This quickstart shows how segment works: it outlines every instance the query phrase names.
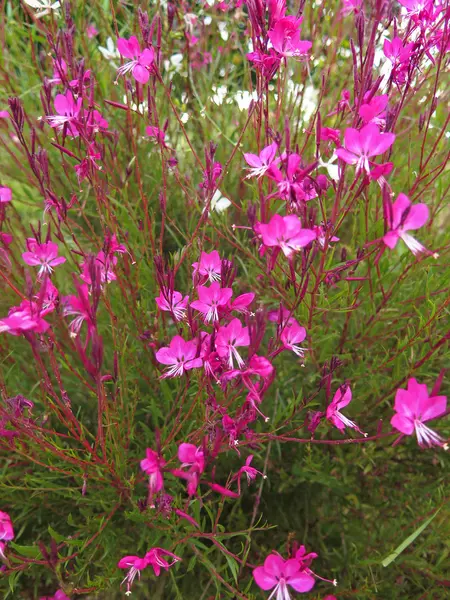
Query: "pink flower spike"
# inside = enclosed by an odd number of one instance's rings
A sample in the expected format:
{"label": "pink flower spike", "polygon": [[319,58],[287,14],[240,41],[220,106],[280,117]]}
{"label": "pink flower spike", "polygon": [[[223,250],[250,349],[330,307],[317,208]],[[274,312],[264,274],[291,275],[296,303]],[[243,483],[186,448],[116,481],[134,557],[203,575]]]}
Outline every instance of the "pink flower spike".
{"label": "pink flower spike", "polygon": [[149,448],[146,448],[146,458],[140,461],[141,468],[149,477],[149,501],[151,504],[153,495],[162,490],[164,484],[163,477],[161,470],[166,464],[165,460],[159,456],[156,452]]}
{"label": "pink flower spike", "polygon": [[356,165],[358,171],[366,171],[369,175],[370,171],[370,158],[376,156],[383,154],[391,147],[395,140],[395,134],[391,133],[380,133],[378,126],[373,123],[369,123],[359,131],[355,129],[351,128],[346,129],[344,136],[345,144],[345,148],[338,148],[336,151],[337,156],[346,163]]}
{"label": "pink flower spike", "polygon": [[61,94],[56,95],[54,102],[54,106],[57,114],[48,116],[47,120],[50,126],[57,129],[59,131],[61,131],[67,123],[67,133],[73,137],[78,137],[79,133],[76,122],[79,116],[82,106],[83,99],[80,97],[75,101],[71,91],[67,91],[65,95]]}
{"label": "pink flower spike", "polygon": [[237,350],[237,347],[248,346],[250,342],[248,327],[243,327],[239,319],[235,318],[227,325],[219,328],[216,338],[216,347],[218,355],[222,358],[226,359],[230,368],[233,369],[233,362],[235,359],[240,370],[244,364],[244,361]]}
{"label": "pink flower spike", "polygon": [[428,221],[429,215],[429,210],[426,204],[420,203],[414,205],[405,194],[400,193],[388,214],[388,221],[389,231],[384,235],[383,241],[390,249],[394,249],[399,239],[402,239],[415,256],[424,253],[432,254],[411,235],[406,232],[421,228]]}
{"label": "pink flower spike", "polygon": [[233,293],[231,288],[221,288],[219,282],[214,282],[208,287],[199,285],[197,289],[199,298],[200,299],[191,303],[191,307],[198,311],[204,315],[205,322],[214,321],[219,321],[219,316],[218,309],[225,306],[231,298]]}
{"label": "pink flower spike", "polygon": [[176,321],[181,321],[185,316],[189,302],[189,296],[186,295],[183,299],[181,292],[175,291],[171,292],[166,289],[161,291],[159,296],[155,298],[155,302],[160,310],[170,312],[174,316]]}
{"label": "pink flower spike", "polygon": [[0,511],[0,540],[4,542],[10,541],[14,539],[14,534],[12,522],[10,517],[8,513]]}
{"label": "pink flower spike", "polygon": [[136,81],[142,84],[146,84],[148,82],[150,75],[149,68],[154,61],[155,55],[153,48],[146,48],[141,52],[139,43],[136,37],[133,36],[128,39],[124,38],[118,38],[117,45],[119,53],[126,58],[131,60],[117,69],[118,77],[126,74],[131,71],[133,76]]}
{"label": "pink flower spike", "polygon": [[10,202],[12,198],[12,191],[9,187],[5,187],[1,186],[0,189],[0,204],[2,204]]}
{"label": "pink flower spike", "polygon": [[192,264],[194,271],[194,275],[198,273],[203,276],[208,278],[210,282],[220,281],[221,277],[221,270],[222,262],[219,254],[217,251],[213,251],[210,253],[202,252],[199,261]]}
{"label": "pink flower spike", "polygon": [[27,244],[28,252],[23,253],[22,257],[25,263],[31,266],[40,266],[38,277],[42,277],[45,274],[51,275],[53,268],[66,262],[66,258],[62,257],[58,257],[58,245],[53,242],[40,243],[33,238],[27,238]]}
{"label": "pink flower spike", "polygon": [[157,351],[155,356],[158,362],[168,366],[166,373],[162,375],[162,378],[171,377],[178,377],[183,375],[185,371],[202,366],[203,362],[201,358],[196,358],[197,350],[197,345],[196,341],[186,341],[178,335],[171,340],[169,347],[164,347]]}
{"label": "pink flower spike", "polygon": [[253,576],[257,585],[264,591],[274,589],[268,600],[275,598],[278,600],[290,600],[291,597],[288,588],[291,587],[296,591],[302,593],[308,592],[315,586],[315,580],[313,576],[303,570],[298,560],[294,559],[283,560],[281,556],[275,553],[271,553],[265,560],[263,566],[258,567],[253,570]]}
{"label": "pink flower spike", "polygon": [[332,401],[327,408],[326,413],[326,418],[336,427],[342,432],[344,431],[346,427],[353,428],[365,437],[368,435],[360,430],[360,428],[352,421],[343,415],[340,410],[349,404],[352,398],[351,387],[345,384],[338,388]]}
{"label": "pink flower spike", "polygon": [[278,145],[274,142],[262,150],[259,155],[248,153],[244,153],[244,158],[250,167],[249,172],[246,178],[257,177],[259,178],[266,174],[266,173],[273,163],[276,163],[276,156]]}
{"label": "pink flower spike", "polygon": [[316,233],[310,229],[302,229],[300,219],[295,215],[290,215],[283,217],[276,213],[267,224],[260,223],[258,229],[264,245],[270,247],[278,247],[282,250],[286,257],[290,257],[294,253],[305,247],[316,238]]}
{"label": "pink flower spike", "polygon": [[306,337],[306,329],[299,325],[294,319],[294,322],[284,327],[281,333],[280,338],[283,344],[285,349],[291,350],[301,358],[304,359],[304,353],[306,349],[298,345],[300,343],[304,341]]}
{"label": "pink flower spike", "polygon": [[415,432],[420,447],[425,448],[425,447],[440,446],[447,450],[448,444],[444,442],[443,438],[425,424],[425,422],[439,417],[446,412],[447,402],[447,396],[438,396],[430,397],[427,388],[426,384],[419,384],[415,378],[409,378],[406,390],[401,388],[397,390],[395,398],[394,410],[396,413],[391,420],[391,425],[396,429],[405,435],[411,435]]}

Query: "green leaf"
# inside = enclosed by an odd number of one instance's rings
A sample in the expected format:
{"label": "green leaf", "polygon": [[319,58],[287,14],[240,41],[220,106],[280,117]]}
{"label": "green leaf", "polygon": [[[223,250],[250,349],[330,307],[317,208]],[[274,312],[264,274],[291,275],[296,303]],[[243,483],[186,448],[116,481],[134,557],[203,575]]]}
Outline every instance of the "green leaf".
{"label": "green leaf", "polygon": [[407,538],[390,554],[381,562],[382,566],[385,567],[389,566],[392,562],[396,560],[399,555],[417,538],[434,519],[440,511],[440,508],[417,529]]}

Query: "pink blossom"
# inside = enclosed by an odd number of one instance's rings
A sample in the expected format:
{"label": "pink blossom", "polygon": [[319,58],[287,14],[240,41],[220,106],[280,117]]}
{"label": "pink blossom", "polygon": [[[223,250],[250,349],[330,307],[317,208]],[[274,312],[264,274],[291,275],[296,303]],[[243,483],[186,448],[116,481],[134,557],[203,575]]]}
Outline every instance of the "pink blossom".
{"label": "pink blossom", "polygon": [[206,322],[219,320],[219,315],[218,311],[220,307],[226,306],[233,293],[231,288],[221,288],[219,282],[214,282],[208,287],[199,285],[197,289],[199,300],[191,302],[191,307],[203,314]]}
{"label": "pink blossom", "polygon": [[233,368],[233,362],[235,359],[240,369],[245,364],[236,347],[248,346],[250,342],[248,327],[243,327],[239,319],[235,318],[228,325],[219,327],[219,328],[216,338],[216,344],[217,352],[221,358],[226,359],[230,368]]}
{"label": "pink blossom", "polygon": [[365,123],[371,122],[383,128],[385,124],[386,111],[385,111],[388,101],[388,95],[386,94],[379,96],[375,96],[366,103],[362,104],[359,109],[359,115]]}
{"label": "pink blossom", "polygon": [[199,261],[192,264],[194,271],[194,275],[198,273],[203,276],[208,278],[210,282],[220,281],[221,277],[221,273],[222,263],[220,256],[218,252],[214,250],[210,253],[202,252]]}
{"label": "pink blossom", "polygon": [[268,0],[268,5],[267,3],[268,8],[269,20],[269,28],[272,28],[276,22],[285,17],[286,9],[286,0]]}
{"label": "pink blossom", "polygon": [[[178,449],[178,457],[181,463],[181,469],[176,469],[171,472],[176,476],[185,479],[187,482],[187,491],[189,496],[195,496],[200,480],[200,476],[203,472],[205,467],[205,458],[202,448],[189,443],[181,443]],[[182,471],[186,467],[190,468],[186,471]]]}
{"label": "pink blossom", "polygon": [[241,492],[241,475],[245,474],[247,481],[249,485],[256,479],[257,475],[261,475],[265,479],[268,477],[262,473],[262,472],[251,466],[250,466],[253,459],[253,455],[249,455],[246,460],[244,465],[239,470],[236,475],[233,476],[233,480],[237,480],[239,496]]}
{"label": "pink blossom", "polygon": [[0,540],[4,542],[10,541],[14,539],[14,534],[12,522],[10,517],[8,513],[0,511]]}
{"label": "pink blossom", "polygon": [[77,122],[82,106],[82,97],[80,97],[75,101],[71,91],[67,91],[66,94],[57,94],[54,101],[54,106],[57,114],[53,115],[47,116],[47,120],[50,126],[60,131],[67,125],[67,133],[73,137],[78,137],[79,133]]}
{"label": "pink blossom", "polygon": [[229,304],[230,311],[234,311],[239,312],[245,314],[249,314],[248,306],[252,303],[255,297],[254,293],[248,292],[250,293],[245,293],[238,296]]}
{"label": "pink blossom", "polygon": [[185,316],[189,301],[189,296],[187,295],[183,298],[181,293],[177,291],[171,291],[167,289],[162,289],[159,296],[155,298],[155,302],[160,310],[170,312],[174,317],[178,321],[182,320]]}
{"label": "pink blossom", "polygon": [[95,316],[95,312],[90,302],[88,286],[85,284],[78,286],[78,296],[74,295],[67,296],[62,298],[63,310],[64,316],[76,316],[70,323],[69,328],[72,338],[78,335],[84,322],[86,322],[88,330],[87,337],[89,339],[96,328]]}
{"label": "pink blossom", "polygon": [[385,39],[383,45],[383,51],[385,55],[390,61],[394,66],[398,66],[407,65],[410,59],[414,46],[414,41],[404,45],[402,39],[398,37],[396,37],[391,40]]}
{"label": "pink blossom", "polygon": [[431,11],[433,7],[433,0],[398,0],[401,5],[406,9],[408,16],[418,16],[424,13],[427,13]]}
{"label": "pink blossom", "polygon": [[25,263],[31,266],[40,266],[38,273],[38,277],[40,277],[47,273],[49,276],[53,272],[53,268],[66,262],[66,258],[62,257],[58,257],[58,253],[59,249],[57,244],[51,241],[43,243],[39,243],[35,238],[27,238],[27,245],[28,251],[22,254],[22,257]]}
{"label": "pink blossom", "polygon": [[70,600],[70,598],[66,595],[64,591],[60,589],[60,590],[55,591],[57,592],[52,596],[48,596],[42,597],[38,600]]}
{"label": "pink blossom", "polygon": [[[323,226],[325,225],[318,225],[313,227],[313,229],[315,232],[317,241],[322,249],[325,247],[326,235],[327,234],[326,227]],[[331,242],[337,242],[341,239],[335,236],[333,236],[328,240]]]}
{"label": "pink blossom", "polygon": [[87,26],[86,31],[86,32],[88,39],[92,39],[93,37],[97,36],[99,32],[98,31],[95,25],[96,24],[91,24]]}
{"label": "pink blossom", "polygon": [[419,384],[415,378],[409,378],[406,390],[401,388],[396,391],[394,409],[396,413],[391,420],[391,425],[400,432],[406,435],[411,435],[415,432],[420,447],[432,447],[433,445],[440,446],[447,448],[447,444],[445,444],[443,438],[425,424],[425,422],[439,417],[446,412],[447,402],[446,396],[429,396],[426,384]]}
{"label": "pink blossom", "polygon": [[359,13],[360,12],[363,1],[364,0],[342,0],[343,8],[342,6],[341,15],[346,16],[354,11],[355,15]]}
{"label": "pink blossom", "polygon": [[285,349],[291,350],[301,358],[304,359],[304,353],[306,349],[299,345],[299,344],[305,340],[306,336],[306,329],[299,325],[297,321],[293,320],[291,324],[284,326],[281,332],[280,338],[283,344]]}
{"label": "pink blossom", "polygon": [[340,130],[326,127],[321,127],[320,132],[320,140],[323,141],[331,141],[335,143],[335,144],[339,146],[340,144]]}
{"label": "pink blossom", "polygon": [[88,147],[88,153],[84,159],[78,164],[73,166],[74,168],[80,183],[87,177],[90,175],[91,171],[100,170],[102,167],[97,164],[97,160],[101,159],[101,153],[97,149],[95,142],[91,142]]}
{"label": "pink blossom", "polygon": [[246,178],[249,178],[257,176],[259,178],[265,174],[274,162],[276,162],[276,155],[278,146],[275,142],[265,147],[258,155],[250,153],[244,153],[244,157],[247,163],[251,167]]}
{"label": "pink blossom", "polygon": [[279,192],[281,197],[293,203],[300,201],[308,201],[317,197],[317,192],[311,178],[308,176],[307,171],[301,169],[302,158],[296,153],[292,153],[287,156],[284,152],[281,156],[283,167],[282,171],[277,165],[279,161],[273,162],[266,174],[277,182]]}
{"label": "pink blossom", "polygon": [[[181,558],[169,551],[156,547],[148,551],[145,556],[145,560],[147,561],[148,565],[151,565],[153,569],[156,576],[159,576],[162,567],[167,570],[176,563],[182,560]],[[172,558],[172,562],[168,563],[163,557],[166,556]]]}
{"label": "pink blossom", "polygon": [[154,494],[162,490],[164,485],[163,476],[161,469],[165,466],[166,462],[158,453],[147,447],[146,452],[146,458],[140,461],[141,468],[149,477],[149,493],[150,503]]}
{"label": "pink blossom", "polygon": [[164,347],[157,351],[155,356],[159,363],[169,366],[162,378],[171,377],[178,377],[183,375],[185,371],[202,366],[203,362],[201,358],[196,358],[197,350],[197,345],[196,341],[186,341],[178,335],[171,339],[169,347]]}
{"label": "pink blossom", "polygon": [[[146,553],[144,558],[132,555],[123,557],[118,563],[118,567],[122,569],[130,569],[122,583],[127,582],[127,590],[126,595],[130,595],[132,585],[137,575],[140,579],[140,572],[151,565],[156,576],[159,576],[162,568],[167,570],[177,562],[181,560],[181,558],[172,553],[161,548],[156,547],[151,549]],[[172,562],[168,563],[164,556],[172,557]]]}
{"label": "pink blossom", "polygon": [[109,283],[118,279],[113,270],[113,268],[117,263],[117,257],[108,255],[102,250],[95,257],[90,257],[81,264],[82,271],[80,278],[87,284],[92,285],[95,271],[99,274],[101,284]]}
{"label": "pink blossom", "polygon": [[395,134],[391,133],[381,133],[378,127],[373,123],[369,123],[363,127],[360,131],[352,128],[347,128],[344,135],[345,144],[345,148],[338,148],[336,151],[337,156],[346,163],[357,165],[357,171],[365,171],[370,174],[370,158],[376,156],[383,154],[391,147],[395,140]]}
{"label": "pink blossom", "polygon": [[303,229],[299,218],[295,215],[290,215],[283,217],[276,213],[267,224],[260,223],[257,228],[260,234],[264,245],[270,247],[278,247],[282,250],[286,257],[290,257],[294,253],[305,247],[316,238],[315,232],[310,229]]}
{"label": "pink blossom", "polygon": [[7,203],[11,201],[12,197],[12,190],[8,187],[0,186],[0,204]]}
{"label": "pink blossom", "polygon": [[118,68],[118,76],[122,76],[131,71],[134,78],[137,82],[144,84],[149,80],[150,75],[149,68],[154,61],[155,54],[153,48],[146,48],[141,52],[138,39],[134,36],[131,36],[128,41],[126,38],[119,38],[117,41],[118,50],[121,55],[131,60]]}
{"label": "pink blossom", "polygon": [[390,208],[388,215],[388,221],[389,231],[384,235],[383,240],[386,245],[391,249],[395,248],[399,239],[402,239],[415,256],[429,251],[407,232],[421,228],[427,221],[429,217],[429,210],[426,204],[420,203],[414,205],[405,194],[400,193],[394,203]]}
{"label": "pink blossom", "polygon": [[290,587],[297,592],[304,593],[309,591],[314,587],[315,581],[314,577],[303,571],[298,560],[292,559],[284,560],[278,553],[271,553],[265,560],[263,566],[258,567],[253,570],[253,576],[257,585],[264,591],[274,589],[268,600],[276,596],[276,600],[290,600],[291,596],[288,588]]}
{"label": "pink blossom", "polygon": [[356,424],[341,413],[340,410],[349,404],[352,399],[352,394],[350,386],[345,384],[338,388],[332,401],[327,408],[326,413],[326,418],[336,427],[342,432],[348,427],[354,429],[366,437],[366,433],[362,432]]}
{"label": "pink blossom", "polygon": [[281,18],[277,21],[273,28],[268,32],[268,36],[275,50],[283,57],[300,57],[305,56],[312,46],[311,41],[304,41],[300,40],[302,18],[301,20],[291,16]]}
{"label": "pink blossom", "polygon": [[8,316],[0,320],[0,333],[7,332],[12,335],[18,336],[27,331],[32,331],[36,333],[43,333],[49,328],[49,324],[40,316],[46,313],[34,302],[24,300],[19,307],[14,307],[10,309]]}
{"label": "pink blossom", "polygon": [[165,131],[158,128],[159,127],[151,126],[147,126],[145,132],[146,130],[146,133],[149,137],[154,138],[157,143],[166,148],[167,148],[167,146],[165,142]]}

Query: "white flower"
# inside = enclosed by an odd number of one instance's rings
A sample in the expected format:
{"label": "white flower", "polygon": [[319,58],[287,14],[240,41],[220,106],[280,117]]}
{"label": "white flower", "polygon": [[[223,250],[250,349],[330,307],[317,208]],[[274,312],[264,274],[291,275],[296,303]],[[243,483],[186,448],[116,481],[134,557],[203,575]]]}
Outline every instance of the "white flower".
{"label": "white flower", "polygon": [[180,119],[183,124],[187,123],[188,119],[189,121],[190,115],[186,112],[185,112],[181,114]]}
{"label": "white flower", "polygon": [[212,86],[212,91],[213,89],[214,94],[211,98],[212,102],[219,106],[222,105],[222,104],[225,99],[227,95],[227,87],[224,85],[220,86]]}
{"label": "white flower", "polygon": [[211,200],[210,205],[210,210],[220,213],[224,212],[231,204],[229,200],[222,195],[219,189],[217,189],[214,194]]}
{"label": "white flower", "polygon": [[332,164],[335,163],[338,157],[337,157],[336,153],[333,153],[328,162],[324,162],[319,155],[319,166],[327,169],[330,178],[335,181],[339,181],[339,169],[338,165]]}
{"label": "white flower", "polygon": [[39,11],[35,15],[37,19],[47,15],[52,11],[57,11],[61,5],[61,1],[52,2],[52,0],[24,0],[27,5]]}
{"label": "white flower", "polygon": [[227,22],[218,22],[218,27],[220,34],[221,37],[223,41],[228,41],[229,37],[229,34],[227,30]]}
{"label": "white flower", "polygon": [[106,41],[106,47],[99,46],[98,49],[104,58],[110,62],[114,68],[118,68],[113,62],[113,61],[120,58],[120,54],[117,48],[115,43],[111,37],[108,37]]}
{"label": "white flower", "polygon": [[256,91],[251,92],[239,90],[234,96],[234,99],[238,106],[240,110],[248,110],[252,100],[258,100],[258,95]]}

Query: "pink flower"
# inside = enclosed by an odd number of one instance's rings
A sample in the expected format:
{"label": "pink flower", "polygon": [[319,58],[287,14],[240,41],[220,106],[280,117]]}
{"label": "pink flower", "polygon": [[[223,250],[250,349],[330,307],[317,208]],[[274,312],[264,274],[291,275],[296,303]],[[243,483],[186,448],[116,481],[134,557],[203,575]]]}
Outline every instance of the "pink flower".
{"label": "pink flower", "polygon": [[185,316],[190,297],[186,295],[183,299],[181,292],[175,291],[171,291],[167,289],[161,289],[159,296],[155,298],[155,301],[160,310],[170,312],[175,318],[178,321],[182,320]]}
{"label": "pink flower", "polygon": [[[162,567],[167,570],[177,562],[181,560],[181,558],[172,553],[161,548],[156,547],[151,549],[146,553],[144,558],[140,558],[139,556],[126,556],[121,559],[118,564],[118,567],[122,569],[130,569],[122,583],[127,582],[127,590],[126,595],[131,595],[131,587],[137,574],[140,579],[140,572],[147,567],[151,565],[156,576],[159,576]],[[163,556],[168,556],[173,559],[171,563],[167,562]]]}
{"label": "pink flower", "polygon": [[341,11],[342,16],[346,16],[349,14],[353,12],[357,15],[359,13],[362,5],[363,0],[342,0],[343,7]]}
{"label": "pink flower", "polygon": [[27,238],[27,245],[28,251],[22,254],[22,257],[25,263],[31,266],[40,266],[38,277],[40,277],[47,273],[49,276],[53,272],[53,268],[66,262],[66,258],[62,257],[58,257],[58,253],[59,249],[57,243],[51,242],[39,243],[35,238]]}
{"label": "pink flower", "polygon": [[12,197],[12,191],[9,187],[5,187],[1,186],[0,189],[0,204],[6,203],[11,201]]}
{"label": "pink flower", "polygon": [[216,338],[216,349],[220,357],[226,359],[230,368],[233,368],[233,360],[235,359],[240,369],[245,364],[236,347],[248,346],[250,342],[248,327],[243,327],[239,319],[235,318],[228,325],[219,327],[219,328]]}
{"label": "pink flower", "polygon": [[298,560],[294,559],[283,560],[281,556],[275,553],[271,553],[265,560],[263,566],[258,567],[253,570],[253,576],[257,585],[264,591],[274,589],[268,600],[275,597],[278,600],[290,600],[289,587],[298,592],[303,593],[310,591],[314,587],[315,581],[314,577],[303,571]]}
{"label": "pink flower", "polygon": [[359,111],[359,115],[365,123],[371,122],[383,128],[385,124],[386,111],[385,111],[388,101],[388,96],[389,95],[385,94],[380,96],[375,96],[368,102],[361,105]]}
{"label": "pink flower", "polygon": [[67,133],[74,137],[78,137],[79,133],[76,122],[82,107],[82,97],[80,97],[75,101],[71,91],[67,91],[65,95],[61,94],[57,94],[54,101],[54,105],[57,115],[47,116],[47,120],[50,126],[57,129],[59,131],[63,129],[66,124],[67,126]]}
{"label": "pink flower", "polygon": [[213,251],[210,253],[202,252],[200,258],[199,262],[192,263],[192,267],[194,268],[194,275],[198,273],[203,276],[208,278],[210,282],[220,281],[221,277],[221,273],[222,263],[219,253],[217,251]]}
{"label": "pink flower", "polygon": [[332,401],[327,408],[326,413],[326,418],[336,427],[342,432],[344,431],[346,427],[353,428],[367,438],[367,434],[361,431],[359,427],[352,421],[343,415],[340,410],[349,404],[352,399],[351,387],[345,384],[338,388]]}
{"label": "pink flower", "polygon": [[432,10],[433,6],[433,0],[398,0],[401,5],[407,9],[407,15],[411,17],[420,15],[422,13],[427,13]]}
{"label": "pink flower", "polygon": [[290,215],[283,217],[276,213],[267,224],[260,223],[257,228],[260,234],[264,245],[270,247],[278,247],[282,250],[286,257],[290,257],[294,253],[305,247],[316,238],[315,232],[310,229],[302,229],[300,219],[295,215]]}
{"label": "pink flower", "polygon": [[414,46],[414,41],[404,45],[402,39],[398,37],[394,37],[392,41],[385,39],[383,45],[383,51],[385,55],[390,61],[394,66],[400,66],[404,65],[406,66],[410,59]]}
{"label": "pink flower", "polygon": [[147,126],[146,129],[146,134],[150,137],[154,138],[157,143],[166,148],[168,147],[165,143],[165,131],[158,128],[159,127],[151,126]]}
{"label": "pink flower", "polygon": [[305,340],[306,336],[306,329],[299,325],[297,321],[293,320],[291,324],[285,326],[282,330],[280,337],[285,349],[291,350],[301,358],[304,359],[304,353],[306,349],[298,345]]}
{"label": "pink flower", "polygon": [[407,389],[398,389],[396,393],[395,400],[394,409],[396,413],[391,420],[391,425],[405,435],[411,435],[415,432],[420,448],[431,447],[434,445],[444,447],[446,450],[447,445],[439,435],[425,424],[424,422],[437,418],[446,412],[447,400],[446,396],[434,396],[430,397],[427,388],[426,384],[419,384],[415,378],[410,378],[408,381]]}
{"label": "pink flower", "polygon": [[60,589],[60,590],[55,591],[57,592],[52,596],[48,596],[42,597],[38,600],[70,600],[70,598],[66,595],[64,591]]}
{"label": "pink flower", "polygon": [[237,474],[233,476],[233,480],[237,479],[238,485],[238,491],[240,496],[241,490],[241,475],[245,474],[249,485],[255,480],[257,475],[261,475],[265,479],[268,477],[262,473],[262,472],[250,466],[253,459],[253,455],[249,455],[245,461],[245,465],[240,468]]}
{"label": "pink flower", "polygon": [[317,191],[306,171],[301,169],[301,157],[296,153],[292,153],[287,156],[284,152],[281,157],[284,167],[282,171],[277,165],[273,162],[268,172],[268,176],[276,181],[281,198],[288,200],[292,203],[300,201],[308,201],[317,197]]}
{"label": "pink flower", "polygon": [[191,307],[198,311],[204,315],[205,322],[214,321],[218,321],[219,317],[218,308],[226,306],[233,293],[231,288],[221,288],[219,282],[214,282],[208,287],[199,285],[197,288],[199,300],[191,302]]}
{"label": "pink flower", "polygon": [[8,513],[0,511],[0,540],[4,542],[10,541],[14,539],[14,534],[12,522],[10,517]]}
{"label": "pink flower", "polygon": [[426,223],[429,217],[429,210],[426,204],[420,203],[414,205],[405,194],[400,193],[395,202],[390,208],[388,215],[388,221],[389,231],[384,235],[383,240],[386,245],[391,249],[395,248],[399,239],[402,239],[415,256],[429,251],[407,232],[418,229]]}
{"label": "pink flower", "polygon": [[[176,563],[182,560],[181,558],[174,554],[168,551],[161,548],[156,547],[148,551],[145,556],[145,561],[146,559],[148,565],[151,565],[153,569],[156,576],[159,576],[162,567],[167,570]],[[162,556],[168,556],[173,559],[171,563],[168,563]]]}
{"label": "pink flower", "polygon": [[146,452],[146,458],[140,462],[141,469],[149,476],[149,495],[150,503],[154,494],[159,492],[163,487],[164,483],[161,469],[165,466],[166,462],[158,453],[147,447]]}
{"label": "pink flower", "polygon": [[92,39],[93,37],[97,36],[99,32],[94,24],[87,25],[86,32],[88,39]]}
{"label": "pink flower", "polygon": [[32,331],[36,333],[43,333],[49,328],[49,324],[45,320],[41,318],[41,314],[45,314],[35,302],[24,300],[19,307],[14,307],[10,309],[8,316],[0,320],[0,333],[7,332],[13,335],[17,336],[27,331]]}
{"label": "pink flower", "polygon": [[76,316],[70,323],[69,328],[72,337],[76,337],[79,333],[84,322],[86,321],[88,330],[87,335],[88,340],[96,328],[95,315],[95,311],[90,302],[88,286],[84,284],[77,287],[78,296],[74,295],[67,296],[62,298],[63,310],[63,316]]}
{"label": "pink flower", "polygon": [[277,21],[273,28],[268,32],[268,36],[275,50],[283,57],[300,57],[305,56],[312,46],[311,41],[304,41],[300,40],[301,26],[302,19],[290,16],[281,18]]}
{"label": "pink flower", "polygon": [[89,256],[88,259],[81,264],[82,272],[80,278],[89,285],[93,285],[93,280],[96,272],[99,275],[101,284],[109,283],[118,279],[113,270],[113,268],[117,263],[117,257],[105,254],[105,252],[101,251],[95,257]]}
{"label": "pink flower", "polygon": [[365,171],[370,174],[370,158],[376,156],[380,155],[387,151],[393,144],[396,136],[392,133],[381,133],[378,127],[373,123],[369,123],[359,131],[352,128],[347,128],[344,135],[345,144],[345,148],[337,148],[336,153],[340,159],[349,164],[355,164],[357,167],[357,171]]}
{"label": "pink flower", "polygon": [[265,174],[274,162],[276,162],[276,155],[278,146],[275,142],[265,147],[258,156],[251,153],[244,153],[244,157],[247,163],[251,167],[246,178],[249,178],[257,176],[259,178]]}
{"label": "pink flower", "polygon": [[[317,225],[313,227],[313,229],[316,234],[316,238],[319,245],[322,249],[325,247],[326,235],[327,231],[325,226],[323,225]],[[331,242],[337,242],[341,239],[335,236],[333,236],[328,240]]]}
{"label": "pink flower", "polygon": [[205,466],[205,462],[204,453],[201,447],[197,447],[193,444],[187,443],[181,443],[178,449],[178,457],[181,463],[182,463],[181,467],[183,468],[187,466],[194,469],[200,473],[203,473]]}
{"label": "pink flower", "polygon": [[197,353],[197,345],[196,341],[186,341],[178,335],[171,340],[169,347],[164,347],[157,351],[155,356],[158,362],[168,366],[166,373],[161,377],[178,377],[183,375],[185,371],[195,368],[201,367],[203,362],[201,358],[195,358]]}
{"label": "pink flower", "polygon": [[122,76],[131,71],[134,78],[137,82],[144,84],[148,81],[150,74],[148,67],[151,66],[154,61],[155,54],[153,48],[146,48],[141,52],[138,39],[134,35],[128,39],[120,38],[117,41],[118,50],[121,55],[131,60],[118,68],[118,76]]}

